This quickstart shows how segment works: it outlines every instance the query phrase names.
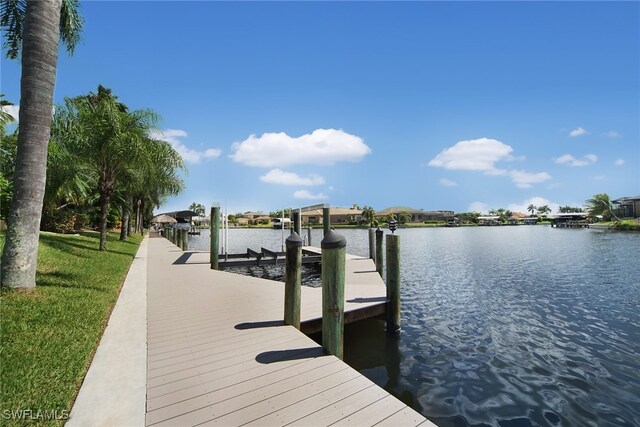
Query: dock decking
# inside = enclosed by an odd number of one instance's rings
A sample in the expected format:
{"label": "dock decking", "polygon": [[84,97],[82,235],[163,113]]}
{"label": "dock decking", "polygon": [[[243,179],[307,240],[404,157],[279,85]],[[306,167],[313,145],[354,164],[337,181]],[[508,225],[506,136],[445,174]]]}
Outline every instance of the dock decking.
{"label": "dock decking", "polygon": [[[208,253],[192,253],[185,262],[175,263],[184,253],[165,239],[149,239],[147,314],[148,333],[147,398],[146,426],[229,425],[371,425],[408,426],[433,424],[334,356],[325,355],[321,347],[295,328],[283,325],[284,284],[277,282],[211,270],[208,263]],[[384,311],[385,288],[371,260],[350,256],[347,262],[345,321]],[[321,315],[321,289],[302,287],[301,319],[307,330],[315,330]]]}

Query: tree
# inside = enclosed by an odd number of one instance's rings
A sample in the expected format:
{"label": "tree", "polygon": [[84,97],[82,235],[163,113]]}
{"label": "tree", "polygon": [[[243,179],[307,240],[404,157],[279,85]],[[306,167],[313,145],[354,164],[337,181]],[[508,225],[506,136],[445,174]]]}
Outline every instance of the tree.
{"label": "tree", "polygon": [[537,207],[535,205],[531,204],[527,207],[527,211],[530,212],[530,215],[534,215],[537,209]]}
{"label": "tree", "polygon": [[538,214],[544,216],[552,211],[548,205],[542,205],[544,206],[540,206],[537,208]]}
{"label": "tree", "polygon": [[598,193],[591,198],[586,201],[589,214],[590,217],[602,216],[604,220],[610,220],[613,215],[612,207],[610,199],[608,194],[604,193]]}
{"label": "tree", "polygon": [[[156,114],[149,110],[141,110],[129,111],[125,104],[119,101],[111,90],[99,85],[97,92],[73,98],[67,98],[64,106],[60,108],[67,121],[67,138],[74,147],[74,151],[79,155],[97,177],[97,190],[99,197],[100,221],[99,220],[100,237],[99,250],[106,251],[107,220],[112,199],[116,193],[118,178],[127,174],[131,169],[142,167],[152,159],[149,147],[150,138],[148,134],[158,120]],[[141,222],[139,206],[144,199],[137,203],[138,216],[137,227]],[[154,186],[154,181],[145,176],[141,178]]]}
{"label": "tree", "polygon": [[413,219],[412,215],[408,212],[403,211],[399,213],[398,212],[397,220],[402,224],[404,224],[412,220]]}
{"label": "tree", "polygon": [[367,205],[363,207],[362,212],[362,219],[367,223],[372,226],[375,218],[375,211],[372,207]]}
{"label": "tree", "polygon": [[78,12],[78,0],[31,1],[19,0],[3,0],[0,9],[0,23],[6,35],[5,48],[9,59],[21,58],[21,95],[19,117],[18,140],[12,198],[5,244],[2,256],[1,285],[9,287],[31,289],[35,288],[35,277],[38,251],[39,231],[46,180],[47,145],[49,141],[59,42],[60,38],[71,54],[78,43],[83,22]]}
{"label": "tree", "polygon": [[0,134],[3,138],[5,134],[5,128],[7,124],[15,122],[15,118],[5,110],[5,107],[14,105],[12,103],[4,99],[4,94],[0,93]]}
{"label": "tree", "polygon": [[188,209],[198,214],[198,216],[204,216],[205,214],[205,209],[204,205],[194,202],[189,206],[189,208]]}
{"label": "tree", "polygon": [[560,212],[558,213],[579,213],[583,211],[582,208],[567,206],[569,205],[565,206],[560,206],[558,211]]}

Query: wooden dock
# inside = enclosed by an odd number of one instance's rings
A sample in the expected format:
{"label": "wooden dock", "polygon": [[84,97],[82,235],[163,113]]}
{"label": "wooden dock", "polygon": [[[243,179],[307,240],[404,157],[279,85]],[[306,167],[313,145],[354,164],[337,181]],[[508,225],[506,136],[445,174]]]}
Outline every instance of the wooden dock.
{"label": "wooden dock", "polygon": [[[277,282],[211,270],[208,261],[209,253],[192,253],[185,262],[176,262],[184,253],[164,238],[149,239],[147,316],[148,330],[147,401],[146,426],[231,425],[352,425],[408,426],[433,424],[334,356],[326,356],[318,344],[293,327],[283,325],[284,284]],[[371,260],[350,256],[347,262],[345,321],[384,311],[385,288]],[[315,330],[321,315],[321,289],[303,287],[301,317],[306,330]]]}

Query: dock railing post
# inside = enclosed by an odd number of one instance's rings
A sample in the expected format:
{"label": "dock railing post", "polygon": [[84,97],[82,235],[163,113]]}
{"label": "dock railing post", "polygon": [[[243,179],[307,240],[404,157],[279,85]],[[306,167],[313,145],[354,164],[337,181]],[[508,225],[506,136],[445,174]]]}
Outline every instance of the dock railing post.
{"label": "dock railing post", "polygon": [[373,228],[369,228],[368,230],[369,244],[369,258],[375,261],[375,229]]}
{"label": "dock railing post", "polygon": [[382,278],[383,274],[383,262],[384,264],[383,256],[384,252],[383,251],[383,240],[384,232],[379,226],[375,232],[375,239],[376,243],[375,252],[375,260],[376,270]]}
{"label": "dock railing post", "polygon": [[295,231],[286,239],[285,246],[286,246],[285,275],[285,291],[284,314],[284,323],[300,329],[301,282],[302,248],[302,240]]}
{"label": "dock railing post", "polygon": [[331,230],[330,209],[329,207],[325,207],[322,209],[323,213],[323,230],[324,232],[323,236],[327,236],[330,230]]}
{"label": "dock railing post", "polygon": [[187,229],[183,229],[182,244],[182,249],[183,251],[187,251],[188,249],[188,242],[189,230]]}
{"label": "dock railing post", "polygon": [[327,353],[343,359],[344,309],[345,266],[346,262],[346,238],[331,229],[321,242],[322,257],[322,346]]}
{"label": "dock railing post", "polygon": [[311,236],[312,232],[312,228],[311,225],[308,225],[307,231],[308,235],[307,244],[308,246],[312,246],[312,240]]}
{"label": "dock railing post", "polygon": [[211,209],[210,232],[210,268],[218,270],[219,266],[219,241],[220,219],[220,207],[218,204],[214,204]]}
{"label": "dock railing post", "polygon": [[387,319],[386,324],[387,332],[395,333],[400,330],[401,315],[400,308],[400,239],[398,235],[392,234],[387,234],[386,239],[386,260],[387,264],[386,275],[387,298],[388,302],[387,307]]}
{"label": "dock railing post", "polygon": [[177,228],[176,243],[177,246],[182,250],[183,250],[182,244],[183,246],[183,241],[182,237],[183,231],[181,228]]}
{"label": "dock railing post", "polygon": [[174,227],[172,231],[172,243],[175,245],[177,245],[177,234],[178,230],[177,227]]}

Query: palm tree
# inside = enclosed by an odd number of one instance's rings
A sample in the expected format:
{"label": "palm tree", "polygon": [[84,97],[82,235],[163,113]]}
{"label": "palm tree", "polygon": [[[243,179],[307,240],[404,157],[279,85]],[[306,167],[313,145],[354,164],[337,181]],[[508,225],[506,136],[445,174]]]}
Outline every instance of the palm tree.
{"label": "palm tree", "polygon": [[604,220],[610,220],[613,215],[612,205],[608,194],[604,193],[596,194],[586,201],[590,217],[602,216]]}
{"label": "palm tree", "polygon": [[4,94],[0,93],[0,135],[4,136],[5,132],[5,128],[7,124],[15,122],[15,118],[5,110],[6,109],[2,107],[14,106],[12,103],[4,99]]}
{"label": "palm tree", "polygon": [[533,216],[537,208],[535,205],[531,204],[527,207],[527,211],[530,212],[531,216]]}
{"label": "palm tree", "polygon": [[98,178],[97,187],[99,198],[100,220],[99,224],[100,234],[99,250],[106,251],[107,219],[111,202],[116,192],[118,177],[126,174],[129,169],[143,165],[148,159],[147,147],[149,143],[148,131],[153,128],[157,120],[156,114],[149,110],[140,110],[130,111],[110,90],[99,85],[97,92],[67,100],[63,109],[68,121],[68,137],[74,145],[75,152],[82,158]]}
{"label": "palm tree", "polygon": [[412,220],[413,219],[412,215],[409,212],[403,211],[399,213],[398,214],[398,221],[402,224],[404,224]]}
{"label": "palm tree", "polygon": [[205,208],[204,205],[194,202],[189,206],[189,208],[188,209],[198,214],[198,216],[204,216],[205,212]]}
{"label": "palm tree", "polygon": [[375,210],[370,206],[364,206],[362,210],[362,218],[367,224],[372,225],[375,218]]}
{"label": "palm tree", "polygon": [[551,212],[551,210],[548,205],[544,205],[537,208],[538,214],[545,216],[546,214]]}
{"label": "palm tree", "polygon": [[79,40],[80,31],[83,23],[78,13],[78,0],[27,1],[23,0],[3,0],[0,9],[0,24],[5,30],[6,39],[5,46],[8,58],[13,59],[21,58],[21,94],[19,118],[18,147],[16,157],[14,185],[5,244],[2,256],[1,285],[16,288],[34,289],[40,224],[45,186],[47,152],[50,130],[59,43],[60,38],[71,54]]}

